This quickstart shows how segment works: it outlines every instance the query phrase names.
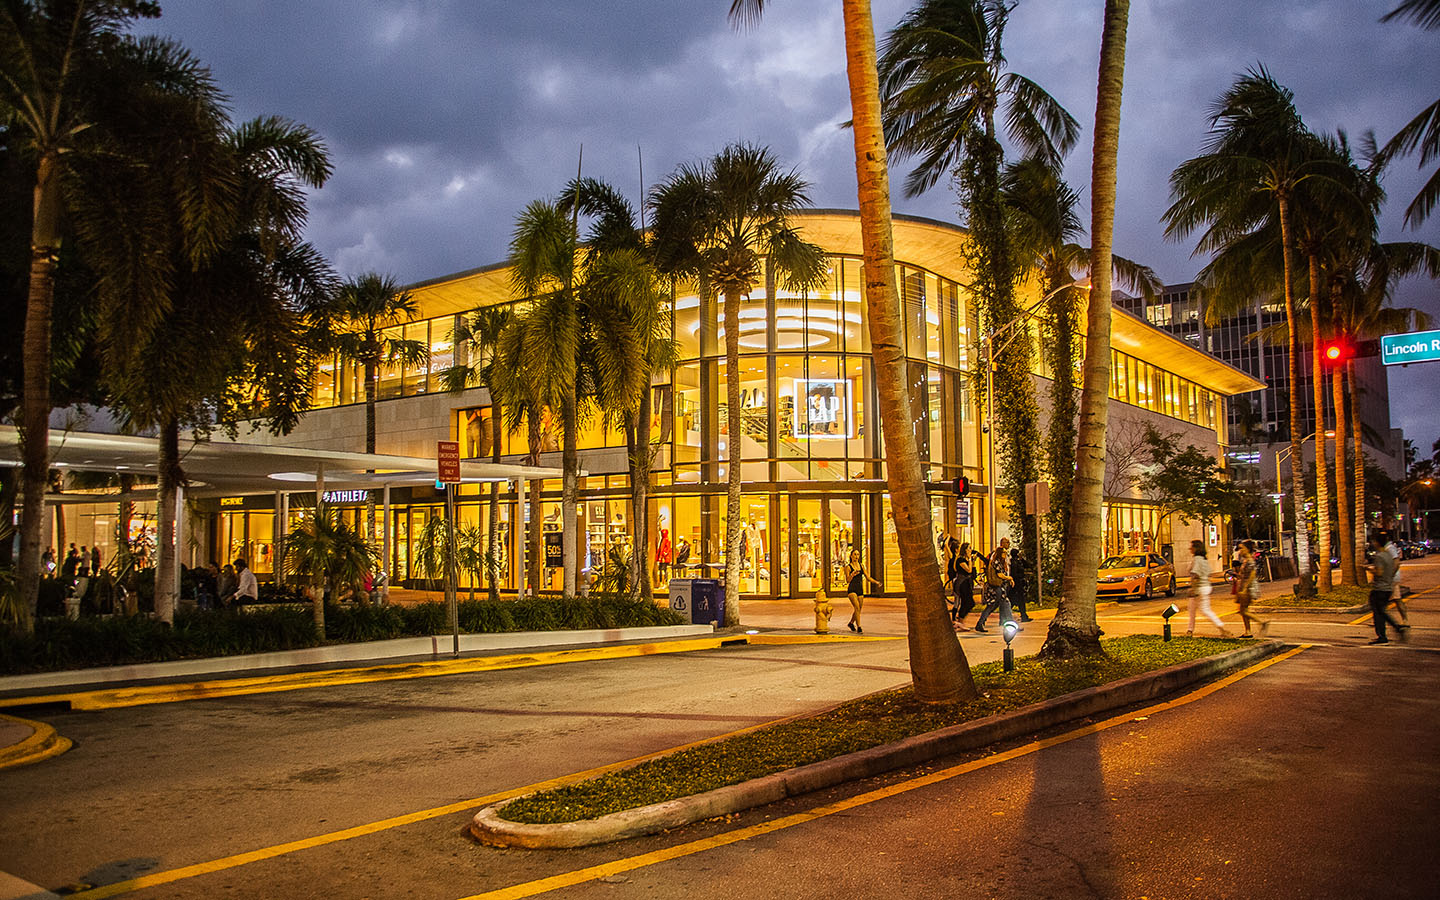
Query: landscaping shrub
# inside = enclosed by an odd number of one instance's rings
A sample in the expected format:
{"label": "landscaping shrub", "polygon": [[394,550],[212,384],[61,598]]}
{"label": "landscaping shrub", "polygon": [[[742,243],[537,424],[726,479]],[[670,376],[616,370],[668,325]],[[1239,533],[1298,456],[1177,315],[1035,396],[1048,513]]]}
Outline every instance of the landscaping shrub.
{"label": "landscaping shrub", "polygon": [[[270,603],[212,610],[180,609],[172,628],[146,615],[98,617],[84,616],[72,622],[57,614],[39,619],[34,636],[0,635],[0,674],[270,652],[317,646],[309,602],[283,606],[285,593],[269,591]],[[649,602],[607,595],[566,601],[558,597],[463,601],[458,605],[462,633],[491,633],[629,627],[682,624],[680,615]],[[327,641],[358,642],[447,633],[450,627],[445,604],[441,602],[427,602],[412,607],[369,605],[326,605]],[[50,592],[58,591],[58,582],[49,578]]]}

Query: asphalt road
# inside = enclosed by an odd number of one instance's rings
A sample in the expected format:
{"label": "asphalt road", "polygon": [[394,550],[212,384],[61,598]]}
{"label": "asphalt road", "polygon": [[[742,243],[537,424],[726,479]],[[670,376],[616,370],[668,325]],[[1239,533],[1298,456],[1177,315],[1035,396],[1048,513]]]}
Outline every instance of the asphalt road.
{"label": "asphalt road", "polygon": [[[912,772],[640,841],[570,852],[536,853],[479,848],[463,834],[478,798],[800,712],[908,681],[904,640],[722,650],[42,717],[77,742],[72,752],[35,766],[0,771],[0,869],[49,888],[104,884],[200,865],[174,881],[124,894],[133,897],[420,897],[453,900],[719,835],[734,843],[584,881],[554,896],[877,896],[901,889],[917,896],[1287,897],[1434,896],[1438,863],[1430,849],[1440,811],[1436,707],[1440,684],[1440,600],[1433,591],[1413,604],[1414,642],[1364,647],[1369,632],[1351,616],[1278,617],[1271,636],[1321,644],[1183,707],[766,834],[735,840],[733,830],[881,788],[912,785]],[[1110,634],[1158,630],[1158,603],[1106,609],[1103,626]],[[867,610],[867,635],[899,630],[899,610],[876,601]],[[1407,578],[1419,589],[1440,585],[1440,558],[1407,564]],[[999,655],[999,639],[968,634],[962,643],[973,662]],[[1017,641],[1022,655],[1043,641],[1043,627],[1031,627]],[[412,823],[385,820],[420,813]]]}

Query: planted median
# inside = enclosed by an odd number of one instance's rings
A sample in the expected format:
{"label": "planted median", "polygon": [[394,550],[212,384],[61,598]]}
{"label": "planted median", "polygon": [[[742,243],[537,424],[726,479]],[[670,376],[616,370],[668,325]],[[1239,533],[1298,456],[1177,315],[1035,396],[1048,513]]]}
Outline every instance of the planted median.
{"label": "planted median", "polygon": [[816,715],[792,719],[652,759],[631,768],[517,799],[496,811],[503,820],[534,825],[577,822],[686,797],[1018,709],[1048,699],[1242,647],[1255,646],[1253,641],[1180,637],[1168,643],[1151,636],[1130,636],[1103,641],[1106,657],[1045,664],[1031,657],[1019,660],[1013,673],[1003,673],[1000,662],[986,663],[972,668],[979,694],[973,701],[937,706],[920,703],[909,686],[862,697]]}

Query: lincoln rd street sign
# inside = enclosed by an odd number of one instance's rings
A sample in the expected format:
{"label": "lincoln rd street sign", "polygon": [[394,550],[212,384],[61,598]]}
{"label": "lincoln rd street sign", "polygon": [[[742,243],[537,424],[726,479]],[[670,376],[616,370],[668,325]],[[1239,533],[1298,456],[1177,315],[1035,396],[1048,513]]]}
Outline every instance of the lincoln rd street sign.
{"label": "lincoln rd street sign", "polygon": [[1381,341],[1381,354],[1383,363],[1387,365],[1399,365],[1419,362],[1440,361],[1440,329],[1422,332],[1382,336]]}

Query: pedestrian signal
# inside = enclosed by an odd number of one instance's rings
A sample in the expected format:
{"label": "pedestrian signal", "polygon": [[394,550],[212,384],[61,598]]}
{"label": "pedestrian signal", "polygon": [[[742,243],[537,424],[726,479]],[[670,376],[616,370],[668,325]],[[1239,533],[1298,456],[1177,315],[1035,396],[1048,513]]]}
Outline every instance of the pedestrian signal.
{"label": "pedestrian signal", "polygon": [[969,492],[971,486],[970,479],[964,476],[957,476],[953,482],[953,492],[959,496],[966,496]]}

